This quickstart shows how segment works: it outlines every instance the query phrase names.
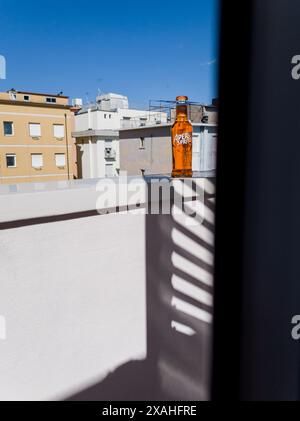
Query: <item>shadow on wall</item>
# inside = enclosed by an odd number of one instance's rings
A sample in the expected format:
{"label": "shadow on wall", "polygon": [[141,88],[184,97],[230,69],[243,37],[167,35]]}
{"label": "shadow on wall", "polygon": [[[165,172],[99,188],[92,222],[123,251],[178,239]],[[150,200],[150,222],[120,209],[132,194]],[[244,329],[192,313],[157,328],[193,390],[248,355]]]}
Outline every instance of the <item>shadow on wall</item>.
{"label": "shadow on wall", "polygon": [[204,205],[201,216],[198,212],[192,219],[184,214],[158,215],[146,215],[146,226],[147,332],[147,359],[142,361],[133,361],[121,366],[99,383],[69,398],[73,401],[112,401],[147,400],[151,401],[166,400],[208,400],[210,391],[211,322],[212,322],[214,222],[214,179],[204,179]]}

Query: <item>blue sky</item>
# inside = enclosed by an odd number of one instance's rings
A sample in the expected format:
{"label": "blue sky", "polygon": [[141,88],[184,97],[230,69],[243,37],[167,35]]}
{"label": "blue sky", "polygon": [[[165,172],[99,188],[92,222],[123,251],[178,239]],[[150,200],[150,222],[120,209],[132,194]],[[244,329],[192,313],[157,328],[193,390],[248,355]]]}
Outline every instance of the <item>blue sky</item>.
{"label": "blue sky", "polygon": [[6,90],[13,87],[20,90],[54,93],[61,91],[70,96],[93,100],[99,89],[103,92],[114,92],[128,95],[131,105],[138,107],[147,107],[149,99],[173,99],[177,95],[187,94],[192,101],[210,102],[212,97],[216,96],[216,66],[218,31],[218,0],[160,1],[113,1],[91,0],[87,1],[55,0],[0,0],[0,54],[5,56],[7,63],[7,80],[0,80],[0,91]]}

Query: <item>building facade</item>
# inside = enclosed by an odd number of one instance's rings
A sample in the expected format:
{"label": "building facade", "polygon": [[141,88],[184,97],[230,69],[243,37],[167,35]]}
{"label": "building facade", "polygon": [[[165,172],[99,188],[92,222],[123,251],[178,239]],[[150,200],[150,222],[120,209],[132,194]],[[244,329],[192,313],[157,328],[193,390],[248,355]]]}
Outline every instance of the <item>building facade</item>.
{"label": "building facade", "polygon": [[[128,175],[137,175],[170,174],[172,171],[172,159],[171,124],[163,124],[163,125],[143,127],[132,129],[121,129],[119,133],[120,143],[120,171],[127,171]],[[197,172],[212,171],[216,169],[217,128],[216,124],[193,123],[193,171]]]}
{"label": "building facade", "polygon": [[73,179],[76,174],[76,149],[71,135],[74,125],[74,109],[68,105],[68,97],[60,95],[52,95],[11,90],[7,92],[0,93],[0,183],[11,184],[26,182],[41,182]]}
{"label": "building facade", "polygon": [[130,109],[127,96],[110,93],[98,96],[95,104],[89,104],[83,107],[75,116],[75,131],[73,135],[76,139],[78,163],[78,178],[87,178],[110,177],[119,175],[120,165],[119,136],[119,130],[123,128],[131,128],[142,127],[152,124],[159,124],[167,122],[167,114],[158,112],[150,112],[142,110]]}

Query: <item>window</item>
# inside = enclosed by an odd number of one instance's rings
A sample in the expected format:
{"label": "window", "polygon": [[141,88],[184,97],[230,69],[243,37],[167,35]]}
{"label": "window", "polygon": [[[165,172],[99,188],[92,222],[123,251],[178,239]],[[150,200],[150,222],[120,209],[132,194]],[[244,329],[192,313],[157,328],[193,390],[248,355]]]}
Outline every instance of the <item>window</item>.
{"label": "window", "polygon": [[55,158],[56,166],[59,167],[65,167],[66,163],[66,155],[61,153],[57,153],[59,154],[55,154]]}
{"label": "window", "polygon": [[140,126],[146,126],[147,120],[147,118],[140,118]]}
{"label": "window", "polygon": [[16,99],[17,101],[17,94],[15,92],[11,92],[10,95],[10,99],[15,101]]}
{"label": "window", "polygon": [[107,117],[107,114],[104,114],[104,119],[108,118]]}
{"label": "window", "polygon": [[4,135],[7,136],[12,136],[14,135],[13,122],[5,122],[3,123],[4,131]]}
{"label": "window", "polygon": [[24,101],[29,101],[30,100],[30,96],[26,95],[24,95]]}
{"label": "window", "polygon": [[14,154],[7,154],[6,157],[6,162],[7,168],[15,168],[16,166],[16,155]]}
{"label": "window", "polygon": [[53,125],[54,137],[57,139],[63,139],[65,134],[65,132],[64,125],[55,124]]}
{"label": "window", "polygon": [[33,154],[31,155],[32,167],[38,169],[39,169],[43,167],[43,155],[41,154]]}
{"label": "window", "polygon": [[57,99],[56,101],[56,98],[47,97],[46,100],[47,103],[56,103]]}
{"label": "window", "polygon": [[106,164],[105,167],[106,173],[106,177],[112,177],[116,174],[115,173],[113,164]]}
{"label": "window", "polygon": [[29,124],[29,128],[30,136],[33,137],[41,137],[41,125],[38,123],[31,123]]}
{"label": "window", "polygon": [[142,137],[140,139],[140,145],[139,149],[145,149],[145,139],[146,138]]}
{"label": "window", "polygon": [[109,118],[110,120],[112,116],[112,115],[110,113]]}
{"label": "window", "polygon": [[124,128],[129,128],[131,124],[131,118],[129,117],[124,116],[122,122],[121,121],[121,126]]}

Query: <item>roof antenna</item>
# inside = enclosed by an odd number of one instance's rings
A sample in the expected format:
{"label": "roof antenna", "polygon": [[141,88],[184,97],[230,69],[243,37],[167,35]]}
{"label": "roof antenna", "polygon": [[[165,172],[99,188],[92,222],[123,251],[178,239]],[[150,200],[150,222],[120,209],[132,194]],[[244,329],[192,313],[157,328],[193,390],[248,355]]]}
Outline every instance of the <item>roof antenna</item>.
{"label": "roof antenna", "polygon": [[[97,80],[97,84],[98,82],[100,86],[103,81],[103,78],[98,78]],[[98,87],[97,92],[98,90],[98,95],[99,97],[102,93],[101,88]]]}

